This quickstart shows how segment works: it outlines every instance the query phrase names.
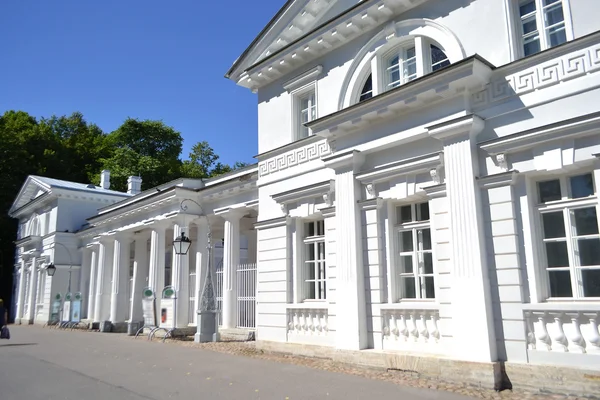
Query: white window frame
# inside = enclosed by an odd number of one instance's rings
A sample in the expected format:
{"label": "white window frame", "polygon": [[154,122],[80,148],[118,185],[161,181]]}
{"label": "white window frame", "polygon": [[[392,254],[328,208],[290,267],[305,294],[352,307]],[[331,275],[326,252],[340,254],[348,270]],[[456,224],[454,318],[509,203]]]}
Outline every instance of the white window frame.
{"label": "white window frame", "polygon": [[[428,200],[424,199],[421,201],[415,201],[408,203],[402,203],[392,204],[391,208],[393,217],[392,230],[392,242],[393,256],[390,265],[390,299],[392,303],[423,301],[432,302],[436,301],[435,293],[436,289],[436,271],[434,251],[433,231],[430,204]],[[415,298],[407,298],[403,292],[402,277],[409,277],[414,279],[415,287]],[[399,241],[403,232],[412,232],[413,251],[401,252]],[[417,207],[423,203],[428,203],[429,213],[429,219],[417,221]],[[411,222],[400,223],[400,209],[406,206],[411,206]],[[402,273],[402,257],[412,255],[412,273]],[[426,298],[425,287],[425,278],[433,278],[434,297],[430,298]],[[424,229],[429,229],[430,233],[431,249],[423,249],[423,240],[420,234]],[[431,254],[432,264],[432,273],[424,273],[424,254]]]}
{"label": "white window frame", "polygon": [[[327,301],[327,264],[325,219],[314,220],[304,221],[304,232],[302,252],[303,252],[303,265],[301,266],[304,270],[304,280],[303,301]],[[308,223],[312,225],[316,235],[311,236],[307,236],[307,228]],[[308,256],[308,250],[309,246],[313,248],[315,258],[312,261]],[[309,286],[314,286],[314,298],[308,297],[308,293],[310,293]],[[314,273],[314,279],[309,279],[309,271],[312,269]],[[319,277],[319,271],[322,267],[322,277]],[[322,235],[318,234],[320,228],[322,231]]]}
{"label": "white window frame", "polygon": [[[316,80],[310,83],[292,92],[291,91],[292,101],[292,141],[300,140],[312,135],[312,131],[308,128],[305,127],[302,121],[302,101],[308,97],[314,96],[314,104],[310,104],[308,109],[309,115],[308,122],[318,118],[318,94]],[[310,109],[314,109],[314,119],[310,113]]]}
{"label": "white window frame", "polygon": [[[575,236],[571,212],[577,209],[595,207],[600,231],[600,205],[598,199],[598,189],[593,170],[588,169],[565,174],[539,177],[532,179],[528,196],[532,196],[535,218],[534,217],[537,253],[540,264],[539,272],[542,284],[542,297],[548,301],[598,301],[600,297],[584,297],[581,270],[586,269],[595,269],[599,267],[591,266],[580,267],[577,252],[577,239],[583,237],[600,237],[600,234],[581,236]],[[572,297],[551,297],[549,270],[559,271],[567,269],[570,273]],[[569,267],[548,268],[548,263],[545,242],[566,241],[569,263]],[[543,214],[562,211],[565,225],[565,238],[544,239]],[[571,187],[569,183],[570,178],[591,173],[594,186],[594,194],[590,196],[576,199],[571,198]],[[554,180],[560,180],[561,199],[542,203],[539,194],[539,183]]]}
{"label": "white window frame", "polygon": [[[517,48],[513,51],[521,58],[525,57],[524,48],[524,38],[522,20],[520,13],[520,5],[530,0],[512,0],[512,11],[514,23],[514,43]],[[543,0],[534,0],[536,4],[536,9],[535,13],[537,30],[540,42],[540,52],[551,48],[547,31],[552,26],[545,26],[543,9],[550,6],[543,7]],[[570,4],[570,0],[559,0],[562,4],[565,28],[566,42],[573,40],[574,36],[573,31]],[[533,13],[528,15],[533,15]]]}

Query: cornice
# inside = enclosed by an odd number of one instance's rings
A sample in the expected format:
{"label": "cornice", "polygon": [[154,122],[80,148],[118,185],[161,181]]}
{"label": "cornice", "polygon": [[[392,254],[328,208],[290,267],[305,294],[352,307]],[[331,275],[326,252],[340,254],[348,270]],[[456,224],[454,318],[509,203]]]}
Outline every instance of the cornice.
{"label": "cornice", "polygon": [[350,167],[356,173],[362,165],[364,163],[365,157],[360,151],[352,149],[346,151],[338,152],[322,158],[323,163],[324,162],[326,167],[336,170]]}
{"label": "cornice", "polygon": [[356,175],[356,179],[362,183],[375,183],[386,180],[395,176],[408,174],[435,169],[444,164],[443,151],[429,154],[404,160],[376,168],[368,171],[362,172]]}
{"label": "cornice", "polygon": [[471,114],[462,117],[431,126],[426,128],[430,136],[443,141],[457,136],[461,136],[467,134],[471,139],[475,138],[483,129],[486,122],[477,115]]}
{"label": "cornice", "polygon": [[302,199],[321,196],[334,191],[335,181],[331,180],[326,180],[328,181],[320,182],[315,184],[309,185],[273,195],[271,197],[279,204],[286,204],[298,201]]}
{"label": "cornice", "polygon": [[323,66],[319,65],[293,78],[287,82],[283,84],[283,88],[289,93],[319,78],[323,70]]}
{"label": "cornice", "polygon": [[379,197],[375,198],[358,202],[358,206],[361,210],[365,211],[372,210],[378,210],[382,208],[385,204],[385,200]]}
{"label": "cornice", "polygon": [[504,186],[513,185],[517,182],[517,178],[519,173],[520,172],[516,170],[500,173],[477,178],[479,185],[482,189],[489,189]]}
{"label": "cornice", "polygon": [[257,230],[267,229],[279,227],[288,225],[291,221],[291,218],[287,216],[282,216],[284,217],[280,217],[272,219],[256,222],[253,227]]}
{"label": "cornice", "polygon": [[443,184],[439,184],[422,188],[430,199],[446,197],[447,196],[446,185],[444,182]]}

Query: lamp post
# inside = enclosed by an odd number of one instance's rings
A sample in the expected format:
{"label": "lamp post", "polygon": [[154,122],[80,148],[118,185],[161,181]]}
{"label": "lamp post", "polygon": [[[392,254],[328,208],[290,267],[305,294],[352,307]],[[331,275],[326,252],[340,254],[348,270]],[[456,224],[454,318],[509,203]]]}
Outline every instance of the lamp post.
{"label": "lamp post", "polygon": [[[209,219],[202,207],[199,203],[191,199],[184,199],[179,206],[183,212],[187,211],[188,207],[183,204],[188,200],[196,204],[202,212],[201,216],[205,218],[207,226],[207,254],[208,260],[205,281],[202,289],[197,321],[197,331],[195,337],[195,341],[200,343],[209,342],[215,342],[219,340],[215,292],[212,277],[212,268],[211,264],[212,258],[212,245],[211,241],[212,233]],[[174,250],[177,255],[183,255],[187,254],[191,245],[191,240],[182,230],[181,234],[173,241]]]}

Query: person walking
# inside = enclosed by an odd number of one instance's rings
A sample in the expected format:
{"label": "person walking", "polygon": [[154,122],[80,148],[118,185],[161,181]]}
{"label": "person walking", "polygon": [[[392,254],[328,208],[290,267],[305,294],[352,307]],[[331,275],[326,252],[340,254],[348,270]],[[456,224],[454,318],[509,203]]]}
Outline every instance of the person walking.
{"label": "person walking", "polygon": [[8,322],[8,314],[7,310],[4,306],[3,300],[1,298],[0,301],[0,339],[10,339],[10,333],[7,326]]}

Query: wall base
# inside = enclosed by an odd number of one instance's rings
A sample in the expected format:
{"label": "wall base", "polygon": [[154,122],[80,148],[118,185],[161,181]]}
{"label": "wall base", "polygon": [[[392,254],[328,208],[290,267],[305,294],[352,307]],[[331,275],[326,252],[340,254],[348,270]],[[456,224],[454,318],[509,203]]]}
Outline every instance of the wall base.
{"label": "wall base", "polygon": [[483,363],[454,360],[438,356],[416,355],[397,352],[384,352],[376,350],[340,350],[330,347],[263,341],[255,342],[256,349],[272,352],[299,356],[330,359],[334,361],[358,366],[411,373],[442,381],[459,383],[498,391],[508,389],[518,389],[531,391],[599,398],[594,396],[600,392],[600,373],[572,368],[540,366],[525,364],[512,364],[500,362]]}

